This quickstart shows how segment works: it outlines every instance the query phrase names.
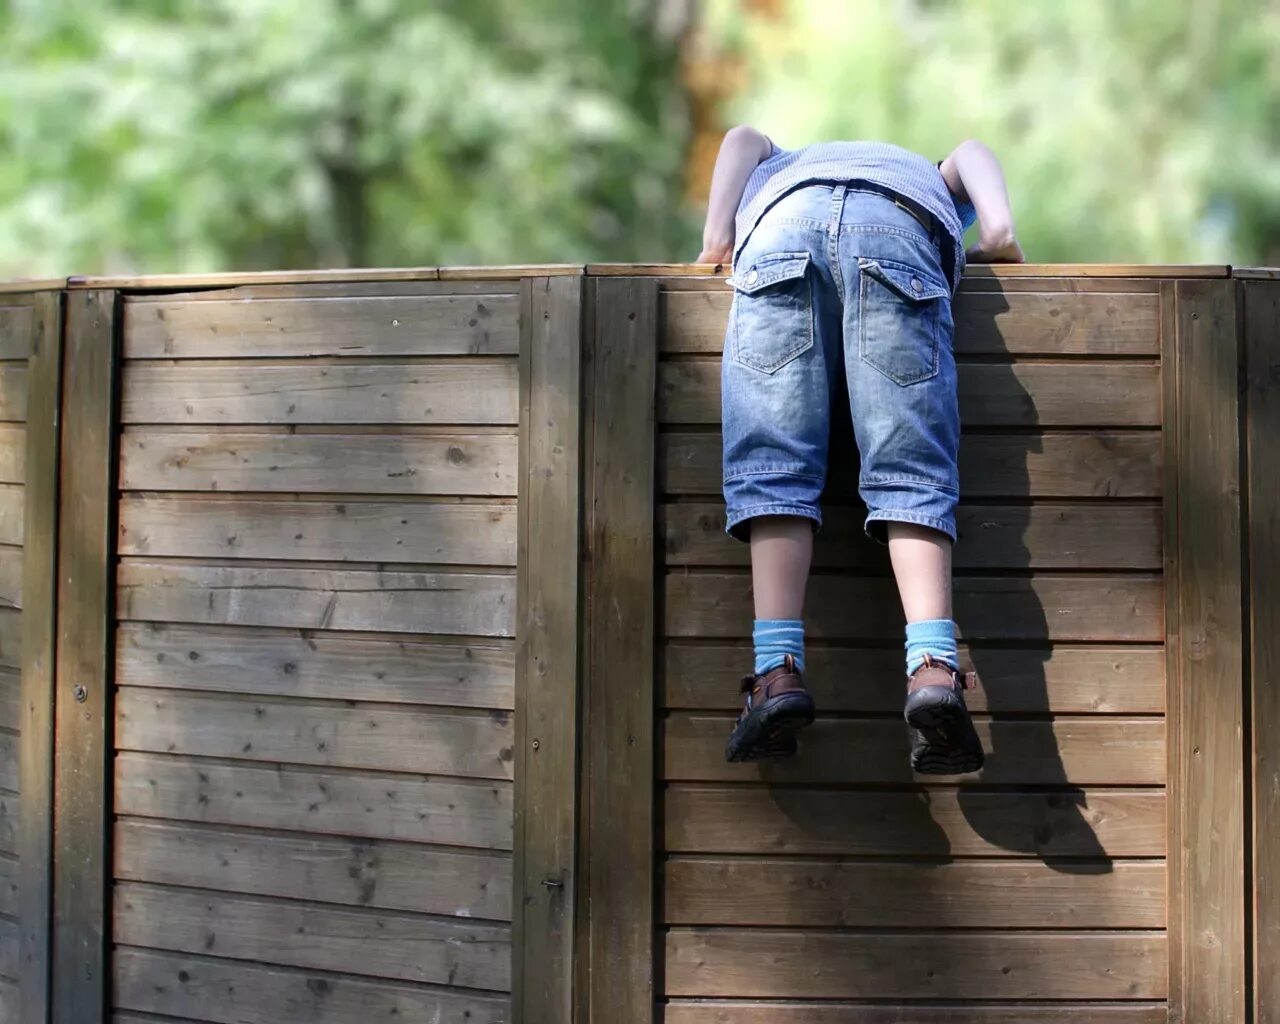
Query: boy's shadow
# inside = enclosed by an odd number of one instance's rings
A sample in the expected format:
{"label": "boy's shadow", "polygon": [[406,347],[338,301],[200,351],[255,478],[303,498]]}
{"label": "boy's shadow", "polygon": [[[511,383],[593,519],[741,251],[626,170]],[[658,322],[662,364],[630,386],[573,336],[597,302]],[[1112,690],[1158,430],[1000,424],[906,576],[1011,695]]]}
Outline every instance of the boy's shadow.
{"label": "boy's shadow", "polygon": [[[990,350],[1003,344],[993,320],[1009,306],[1000,292],[986,291],[979,296],[959,296],[955,313],[958,335],[980,336],[990,342],[981,358],[987,387],[1011,408],[1023,408],[1026,428],[983,433],[980,427],[966,430],[961,457],[962,510],[956,556],[955,615],[970,664],[979,676],[979,691],[969,695],[982,729],[987,763],[979,776],[938,779],[939,784],[925,785],[908,770],[908,732],[903,724],[901,751],[892,764],[867,768],[868,752],[847,749],[847,781],[859,788],[848,796],[848,808],[867,814],[868,847],[878,830],[885,842],[878,853],[922,858],[920,868],[934,867],[956,855],[1003,851],[1039,857],[1045,865],[1067,873],[1108,873],[1113,865],[1087,818],[1086,792],[1068,779],[1054,729],[1046,666],[1051,656],[1045,609],[1031,585],[1031,573],[1044,566],[1043,550],[1033,554],[1026,541],[1032,510],[1028,458],[1042,450],[1034,401],[1017,380],[1007,354]],[[829,526],[818,536],[819,553],[825,535],[849,537],[866,513],[856,499],[856,451],[845,403],[834,402],[831,468],[824,516]],[[862,828],[847,823],[836,829],[831,820],[832,802],[811,799],[802,791],[780,786],[772,788],[773,801],[805,833],[819,839],[835,830],[862,845]],[[1016,589],[1018,636],[996,636],[981,586],[967,588],[964,577],[976,568]],[[995,562],[985,557],[978,566],[965,552],[966,540],[977,548],[976,530],[998,530],[995,544],[983,537],[981,550],[999,552]],[[884,678],[883,685],[891,694],[873,710],[901,709],[902,692],[894,678]],[[966,506],[999,503],[1000,515],[986,522],[962,512]],[[821,734],[822,721],[802,735],[799,762]],[[881,550],[870,571],[889,575],[887,551]],[[760,767],[763,780],[785,777],[765,763]],[[921,871],[921,886],[928,886],[927,871]]]}

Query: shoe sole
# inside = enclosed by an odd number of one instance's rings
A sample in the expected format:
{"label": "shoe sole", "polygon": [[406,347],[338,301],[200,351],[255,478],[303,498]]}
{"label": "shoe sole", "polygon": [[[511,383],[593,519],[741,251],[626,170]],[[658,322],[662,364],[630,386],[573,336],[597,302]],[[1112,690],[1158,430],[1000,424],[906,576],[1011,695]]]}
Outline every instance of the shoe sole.
{"label": "shoe sole", "polygon": [[813,722],[815,714],[814,702],[808,694],[792,693],[775,697],[759,706],[745,721],[736,726],[726,746],[726,760],[731,763],[768,759],[783,759],[794,755],[798,749],[796,733]]}
{"label": "shoe sole", "polygon": [[957,775],[978,772],[983,766],[985,758],[982,746],[966,707],[956,693],[941,689],[938,696],[929,695],[929,688],[912,696],[920,698],[913,704],[909,701],[905,716],[906,722],[914,731],[910,763],[915,773],[933,775]]}

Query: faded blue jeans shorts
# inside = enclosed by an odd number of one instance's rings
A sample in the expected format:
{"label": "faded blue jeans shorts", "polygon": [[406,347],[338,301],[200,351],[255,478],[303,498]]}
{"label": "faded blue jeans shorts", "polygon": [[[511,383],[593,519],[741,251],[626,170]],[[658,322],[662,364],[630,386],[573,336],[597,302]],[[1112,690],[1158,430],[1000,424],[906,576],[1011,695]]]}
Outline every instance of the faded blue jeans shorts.
{"label": "faded blue jeans shorts", "polygon": [[867,508],[866,531],[884,541],[885,522],[919,523],[955,539],[959,428],[950,290],[939,248],[952,242],[881,193],[859,190],[855,183],[808,185],[786,195],[765,214],[744,246],[730,281],[734,294],[722,365],[724,491],[728,533],[745,541],[753,516],[796,515],[821,523],[820,499],[826,479],[832,402],[847,395],[860,459],[859,492]]}

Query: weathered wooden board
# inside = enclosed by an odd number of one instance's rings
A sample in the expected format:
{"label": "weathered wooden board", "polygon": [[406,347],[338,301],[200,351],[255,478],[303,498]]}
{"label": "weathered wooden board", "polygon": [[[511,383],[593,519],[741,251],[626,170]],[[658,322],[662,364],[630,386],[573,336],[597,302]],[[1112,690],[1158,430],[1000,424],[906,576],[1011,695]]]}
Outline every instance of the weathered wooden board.
{"label": "weathered wooden board", "polygon": [[16,774],[11,778],[0,780],[5,785],[0,791],[0,853],[20,857],[20,835],[19,835],[21,803],[16,787],[19,780]]}
{"label": "weathered wooden board", "polygon": [[[349,971],[358,966],[361,974],[390,979],[500,991],[509,990],[511,949],[508,926],[418,916],[401,913],[295,903],[209,892],[201,893],[135,883],[121,883],[115,887],[113,939],[117,944],[320,970]],[[185,1012],[200,1012],[193,1005]]]}
{"label": "weathered wooden board", "polygon": [[18,362],[0,363],[0,422],[21,423],[27,419],[28,397],[28,370],[25,363]]}
{"label": "weathered wooden board", "polygon": [[[1030,577],[955,577],[953,585],[956,622],[967,639],[1002,639],[1160,642],[1163,638],[1163,590],[1159,576],[1114,576],[1038,575]],[[809,580],[805,630],[815,638],[880,640],[901,634],[904,622],[893,579],[815,575]],[[672,572],[666,578],[666,634],[670,636],[737,637],[748,635],[753,618],[749,577],[739,575]]]}
{"label": "weathered wooden board", "polygon": [[23,562],[23,550],[18,547],[0,547],[0,607],[22,608]]}
{"label": "weathered wooden board", "polygon": [[508,1024],[510,1011],[507,998],[458,990],[369,981],[343,976],[328,977],[305,971],[123,948],[116,951],[113,973],[113,993],[118,1007],[155,1013],[183,1013],[198,1008],[205,1020],[218,1024],[341,1024],[352,1021],[393,1020],[437,1022],[447,1024]]}
{"label": "weathered wooden board", "polygon": [[22,668],[22,634],[23,624],[21,612],[15,609],[0,607],[0,668],[18,670]]}
{"label": "weathered wooden board", "polygon": [[9,856],[0,856],[0,914],[16,917],[19,912],[19,865],[16,858]]}
{"label": "weathered wooden board", "polygon": [[32,304],[0,304],[0,360],[25,360],[31,354],[35,332],[35,311]]}
{"label": "weathered wooden board", "polygon": [[667,932],[665,965],[667,994],[748,997],[972,999],[1159,998],[1165,994],[1167,962],[1163,932],[970,932],[958,935],[939,932],[906,934],[772,931],[765,946],[759,933],[750,929],[675,929]]}
{"label": "weathered wooden board", "polygon": [[[516,361],[512,358],[482,359],[474,358],[405,363],[360,362],[226,363],[202,361],[138,362],[128,364],[123,375],[122,421],[126,423],[263,424],[419,423],[438,424],[516,424],[518,411]],[[5,418],[3,401],[0,397],[0,418]],[[6,382],[0,373],[0,396]]]}
{"label": "weathered wooden board", "polygon": [[0,424],[0,482],[20,484],[24,482],[25,476],[26,430],[24,426],[9,424]]}
{"label": "weathered wooden board", "polygon": [[227,764],[124,752],[115,758],[115,813],[143,817],[417,842],[508,851],[512,846],[512,789],[508,782],[341,771],[322,771],[256,764]]}
{"label": "weathered wooden board", "polygon": [[323,632],[290,632],[238,627],[168,625],[152,623],[123,623],[117,633],[117,682],[126,685],[310,698],[509,709],[514,706],[515,649],[509,641],[451,643],[336,636]]}
{"label": "weathered wooden board", "polygon": [[511,919],[511,855],[497,852],[466,851],[356,838],[314,837],[145,821],[123,818],[116,823],[114,867],[117,879],[316,901],[504,921]]}
{"label": "weathered wooden board", "polygon": [[[1165,655],[1161,646],[1058,646],[1037,648],[961,648],[962,664],[979,672],[979,685],[964,695],[970,710],[1027,713],[1162,713],[1165,702]],[[903,655],[900,642],[884,648],[831,648],[810,643],[807,648],[805,681],[821,711],[899,714],[902,710],[903,693],[896,683],[903,674]],[[662,702],[668,708],[740,710],[739,681],[752,665],[751,643],[708,645],[672,642],[665,645]]]}
{"label": "weathered wooden board", "polygon": [[0,544],[22,546],[24,533],[23,527],[24,509],[26,494],[23,485],[7,484],[0,484]]}
{"label": "weathered wooden board", "polygon": [[117,698],[116,745],[121,750],[243,758],[247,760],[361,768],[497,779],[512,778],[513,728],[509,711],[455,711],[397,706],[328,704],[265,698],[249,700],[239,697],[123,687]]}
{"label": "weathered wooden board", "polygon": [[0,668],[0,729],[20,731],[22,719],[21,684],[21,675],[20,670]]}
{"label": "weathered wooden board", "polygon": [[126,358],[179,358],[305,356],[513,355],[518,349],[518,304],[514,294],[488,295],[380,296],[212,301],[173,300],[126,304],[124,323],[124,353]]}
{"label": "weathered wooden board", "polygon": [[[443,494],[510,496],[516,495],[517,437],[514,433],[373,434],[246,432],[189,433],[137,427],[126,430],[121,438],[121,488],[141,490],[355,493],[366,494]],[[4,449],[0,434],[0,462]]]}
{"label": "weathered wooden board", "polygon": [[[1039,503],[1031,505],[961,505],[957,510],[957,538],[952,563],[956,569],[1160,569],[1163,520],[1158,504]],[[727,566],[750,565],[750,547],[728,537],[724,531],[725,513],[723,504],[681,502],[666,504],[659,509],[659,529],[668,565]],[[866,569],[884,570],[889,566],[887,548],[866,536],[864,507],[826,508],[823,527],[816,539],[813,556],[815,568]]]}
{"label": "weathered wooden board", "polygon": [[669,1000],[665,1005],[661,1024],[1168,1024],[1168,1005],[1163,1001],[1090,1002],[986,1003],[944,1003],[893,1005],[846,1002],[835,1003],[732,1000]]}
{"label": "weathered wooden board", "polygon": [[[887,719],[820,718],[803,733],[801,755],[771,764],[727,763],[723,747],[732,727],[734,717],[674,712],[667,717],[662,733],[666,780],[724,780],[848,784],[907,782],[911,777],[907,769],[909,734],[903,722]],[[989,784],[1162,785],[1166,779],[1165,732],[1161,718],[1065,717],[1052,722],[980,719],[975,724],[988,756],[980,780]]]}
{"label": "weathered wooden board", "polygon": [[514,566],[516,561],[516,504],[436,502],[342,501],[294,501],[183,497],[124,497],[120,502],[119,553],[125,555],[312,560]]}
{"label": "weathered wooden board", "polygon": [[489,636],[514,635],[515,576],[511,575],[462,573],[399,572],[314,569],[277,569],[156,563],[122,560],[118,575],[118,610],[120,618],[177,622],[274,626],[305,629],[337,629],[390,632],[419,632]]}
{"label": "weathered wooden board", "polygon": [[2,731],[0,735],[0,788],[16,794],[19,790],[18,751],[19,742],[17,734],[12,731]]}
{"label": "weathered wooden board", "polygon": [[1096,865],[1094,872],[1065,872],[1036,860],[929,863],[858,862],[802,859],[669,857],[663,870],[664,923],[671,925],[712,925],[879,928],[891,923],[922,920],[930,928],[1163,928],[1165,912],[1165,867],[1160,861],[1122,861]]}
{"label": "weathered wooden board", "polygon": [[[962,435],[959,460],[962,499],[967,500],[995,497],[1066,498],[1082,497],[1149,498],[1161,495],[1161,439],[1158,431],[1136,431],[981,434]],[[662,493],[714,496],[722,492],[722,439],[719,433],[663,432],[658,437],[659,488]],[[832,463],[825,498],[846,501],[857,496],[856,466],[851,456],[849,461]]]}
{"label": "weathered wooden board", "polygon": [[[953,304],[955,327],[954,349],[959,356],[972,354],[1158,356],[1159,300],[1155,293],[965,292]],[[659,340],[663,351],[670,353],[719,353],[722,349],[733,293],[726,287],[721,291],[663,291]]]}
{"label": "weathered wooden board", "polygon": [[22,958],[20,947],[20,935],[17,923],[11,919],[0,917],[0,976],[10,979],[18,979],[20,974],[20,967]]}
{"label": "weathered wooden board", "polygon": [[972,787],[887,792],[738,785],[675,784],[665,788],[665,841],[668,852],[924,857],[1033,855],[1046,858],[1163,857],[1166,849],[1166,798],[1163,790],[1080,789],[1051,792],[1001,792]]}
{"label": "weathered wooden board", "polygon": [[[1155,362],[1098,362],[1066,361],[964,364],[958,366],[960,417],[966,427],[1127,427],[1160,425],[1160,368]],[[660,423],[687,424],[712,424],[721,422],[720,360],[688,359],[664,361],[658,367],[658,418]]]}

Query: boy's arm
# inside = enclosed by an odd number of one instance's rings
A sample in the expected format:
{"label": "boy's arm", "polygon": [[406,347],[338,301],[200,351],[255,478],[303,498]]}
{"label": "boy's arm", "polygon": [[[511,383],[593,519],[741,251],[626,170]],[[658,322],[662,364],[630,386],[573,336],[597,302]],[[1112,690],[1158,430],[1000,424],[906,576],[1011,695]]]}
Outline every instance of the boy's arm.
{"label": "boy's arm", "polygon": [[967,259],[976,262],[1025,262],[1025,256],[1016,238],[1013,216],[1001,167],[992,150],[976,140],[969,140],[960,144],[942,163],[940,169],[949,189],[958,200],[971,202],[975,208],[979,225],[979,243],[967,250]]}
{"label": "boy's arm", "polygon": [[735,218],[746,184],[755,168],[772,154],[772,144],[766,136],[749,126],[739,125],[726,132],[713,172],[701,253],[696,262],[728,265],[731,261],[734,247]]}

